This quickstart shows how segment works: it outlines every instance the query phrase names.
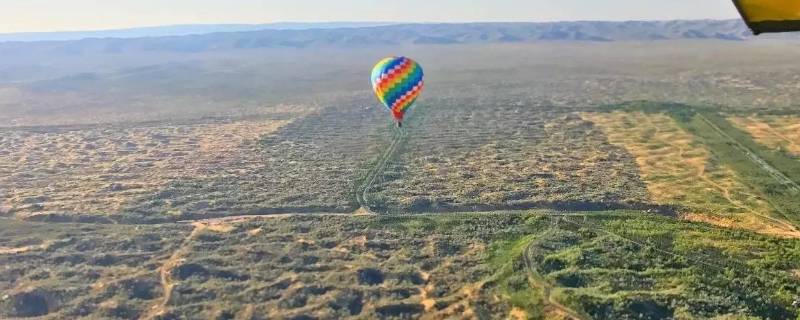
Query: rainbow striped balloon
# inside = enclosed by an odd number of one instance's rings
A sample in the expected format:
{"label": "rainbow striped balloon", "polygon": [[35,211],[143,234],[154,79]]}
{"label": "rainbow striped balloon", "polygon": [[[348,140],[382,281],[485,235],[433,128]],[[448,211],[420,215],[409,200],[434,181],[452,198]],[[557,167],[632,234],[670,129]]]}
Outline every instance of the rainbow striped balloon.
{"label": "rainbow striped balloon", "polygon": [[401,56],[382,59],[373,69],[371,79],[373,89],[379,100],[391,111],[394,118],[400,123],[403,119],[404,114],[414,103],[422,92],[424,86],[423,75],[423,71],[420,65],[411,59]]}

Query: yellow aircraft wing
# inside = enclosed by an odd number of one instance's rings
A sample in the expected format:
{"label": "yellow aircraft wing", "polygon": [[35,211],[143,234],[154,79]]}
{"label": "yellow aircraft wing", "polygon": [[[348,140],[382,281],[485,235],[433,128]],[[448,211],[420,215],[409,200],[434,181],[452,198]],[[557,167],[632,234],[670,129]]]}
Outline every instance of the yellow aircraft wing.
{"label": "yellow aircraft wing", "polygon": [[800,0],[733,0],[746,23],[755,34],[775,32],[781,32],[800,31]]}

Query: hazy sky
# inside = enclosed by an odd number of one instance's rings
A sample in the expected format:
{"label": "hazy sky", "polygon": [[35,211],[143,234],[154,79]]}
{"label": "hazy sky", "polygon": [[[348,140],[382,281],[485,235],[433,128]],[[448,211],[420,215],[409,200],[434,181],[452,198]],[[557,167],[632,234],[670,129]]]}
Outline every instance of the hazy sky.
{"label": "hazy sky", "polygon": [[705,18],[720,19],[737,17],[736,12],[730,0],[212,0],[0,0],[0,32],[84,30],[192,23],[254,23],[300,21],[306,22],[331,21],[392,21],[415,22],[514,21],[593,20],[701,19]]}

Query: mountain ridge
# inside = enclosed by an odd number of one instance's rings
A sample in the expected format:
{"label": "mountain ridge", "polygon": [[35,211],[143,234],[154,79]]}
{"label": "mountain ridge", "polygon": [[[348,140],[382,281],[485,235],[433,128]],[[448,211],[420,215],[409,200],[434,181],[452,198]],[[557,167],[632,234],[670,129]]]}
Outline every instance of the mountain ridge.
{"label": "mountain ridge", "polygon": [[212,24],[183,24],[137,27],[113,29],[89,30],[47,31],[21,32],[0,33],[0,43],[7,42],[68,41],[97,38],[113,38],[124,39],[154,37],[196,35],[223,32],[237,32],[267,30],[321,29],[340,28],[367,27],[392,25],[401,23],[381,22],[321,22],[315,23],[293,22],[277,22],[273,23],[252,24],[236,23]]}
{"label": "mountain ridge", "polygon": [[[620,22],[598,21],[555,22],[461,23],[416,23],[375,26],[355,26],[305,29],[298,25],[291,29],[275,29],[137,38],[94,38],[66,41],[14,42],[0,42],[0,57],[9,62],[18,59],[34,61],[39,58],[70,57],[89,55],[108,55],[154,53],[175,53],[180,54],[259,49],[343,48],[418,45],[486,44],[497,43],[578,42],[689,40],[746,41],[755,37],[741,20],[675,20],[671,21],[628,21]],[[760,36],[756,39],[799,39],[796,34]]]}
{"label": "mountain ridge", "polygon": [[737,19],[724,20],[608,21],[510,22],[431,23],[391,23],[369,22],[241,24],[195,25],[175,25],[111,30],[19,33],[0,34],[0,44],[27,42],[106,40],[110,41],[127,39],[132,40],[156,39],[168,37],[205,36],[221,33],[256,36],[267,34],[287,35],[315,33],[324,35],[337,34],[347,31],[361,35],[366,31],[385,31],[400,30],[412,33],[438,34],[438,38],[449,37],[446,42],[464,42],[451,36],[461,33],[490,32],[500,33],[508,37],[495,39],[487,36],[484,40],[527,41],[536,40],[575,40],[582,41],[659,40],[681,38],[700,39],[707,38],[727,40],[742,40],[753,36],[743,22]]}

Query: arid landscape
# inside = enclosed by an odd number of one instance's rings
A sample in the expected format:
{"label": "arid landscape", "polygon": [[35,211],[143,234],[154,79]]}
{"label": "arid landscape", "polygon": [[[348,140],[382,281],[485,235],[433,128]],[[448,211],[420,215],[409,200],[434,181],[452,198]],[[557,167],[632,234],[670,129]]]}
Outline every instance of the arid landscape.
{"label": "arid landscape", "polygon": [[[0,87],[0,318],[31,319],[788,319],[800,318],[800,123],[797,56],[800,45],[792,36],[750,40],[735,23],[667,22],[646,26],[667,39],[657,40],[591,23],[578,27],[510,25],[383,26],[319,31],[245,31],[213,36],[177,36],[172,45],[162,38],[0,43]],[[398,129],[369,92],[368,71],[371,63],[394,51],[416,57],[426,68],[426,92]],[[688,27],[708,33],[707,39],[689,38]],[[546,39],[554,30],[568,32],[565,39]],[[425,32],[440,34],[436,39],[419,38]],[[589,38],[608,33],[607,40]],[[369,36],[379,27],[383,36]]]}

